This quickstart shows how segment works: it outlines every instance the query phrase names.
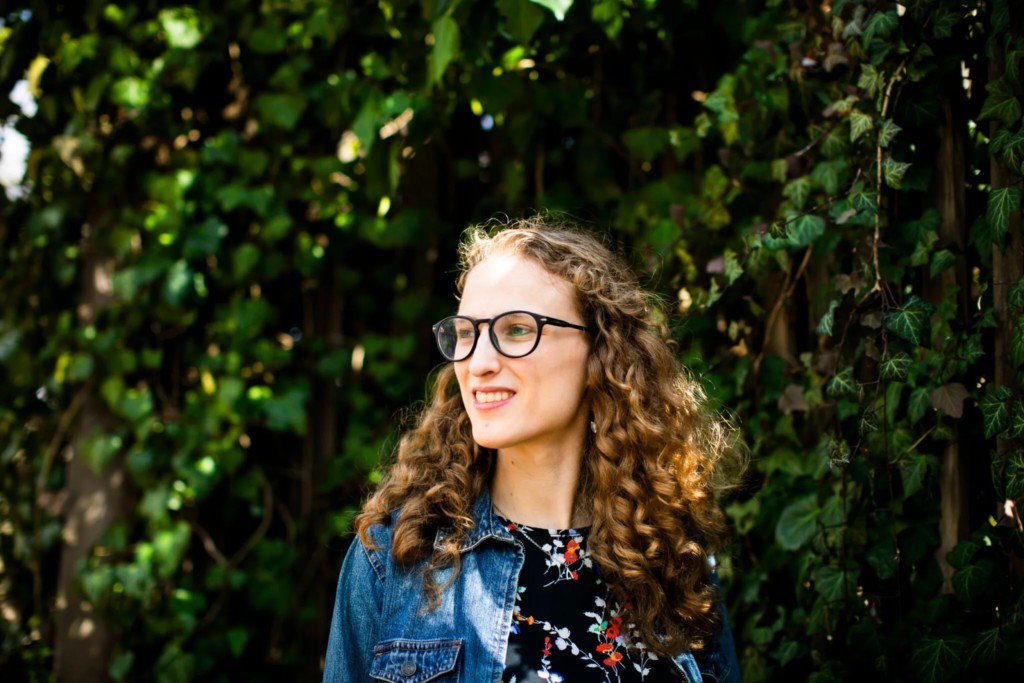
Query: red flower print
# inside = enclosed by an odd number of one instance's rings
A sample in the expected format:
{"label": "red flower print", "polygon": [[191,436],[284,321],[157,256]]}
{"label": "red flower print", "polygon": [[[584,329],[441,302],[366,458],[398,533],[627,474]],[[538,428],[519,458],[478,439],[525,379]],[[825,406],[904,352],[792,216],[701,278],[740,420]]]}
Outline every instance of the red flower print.
{"label": "red flower print", "polygon": [[547,656],[551,654],[551,642],[550,637],[545,637],[544,642],[545,642],[545,646],[543,650],[543,655]]}
{"label": "red flower print", "polygon": [[572,563],[578,561],[578,556],[577,552],[580,548],[579,543],[575,540],[570,540],[566,547],[566,551],[564,554],[564,558],[567,563]]}
{"label": "red flower print", "polygon": [[605,632],[605,635],[608,639],[613,640],[619,636],[622,622],[622,618],[618,616],[611,618],[610,623]]}
{"label": "red flower print", "polygon": [[575,571],[571,571],[570,574],[573,580],[577,580],[578,578],[578,573]]}
{"label": "red flower print", "polygon": [[604,654],[613,651],[615,647],[612,643],[601,643],[596,648],[597,652]]}
{"label": "red flower print", "polygon": [[613,651],[608,657],[604,659],[603,663],[608,666],[614,666],[621,660],[623,656],[621,652]]}

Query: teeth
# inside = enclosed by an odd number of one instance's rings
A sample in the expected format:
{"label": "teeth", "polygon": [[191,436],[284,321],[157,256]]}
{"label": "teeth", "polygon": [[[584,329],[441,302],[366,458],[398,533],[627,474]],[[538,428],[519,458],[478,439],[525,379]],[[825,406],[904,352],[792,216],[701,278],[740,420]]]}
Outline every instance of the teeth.
{"label": "teeth", "polygon": [[477,392],[475,395],[477,402],[482,403],[486,403],[502,401],[509,399],[513,395],[509,392],[500,391],[502,392]]}

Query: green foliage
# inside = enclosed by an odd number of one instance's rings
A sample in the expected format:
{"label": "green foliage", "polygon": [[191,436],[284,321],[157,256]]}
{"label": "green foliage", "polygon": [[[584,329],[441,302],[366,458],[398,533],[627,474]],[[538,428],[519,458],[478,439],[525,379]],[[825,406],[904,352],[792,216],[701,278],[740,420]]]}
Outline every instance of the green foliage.
{"label": "green foliage", "polygon": [[[738,538],[720,565],[746,680],[986,680],[1011,670],[1024,643],[1019,506],[1024,495],[1024,402],[1015,378],[1024,362],[1024,281],[994,256],[1020,239],[1024,38],[1009,1],[893,4],[846,0],[809,10],[792,3],[745,4],[545,0],[256,3],[233,0],[215,5],[185,2],[163,7],[87,2],[70,9],[30,0],[0,28],[0,88],[24,78],[39,107],[32,117],[3,102],[3,113],[33,144],[24,187],[0,201],[0,603],[0,678],[44,680],[52,666],[57,588],[65,498],[79,481],[69,456],[96,473],[117,473],[126,496],[120,515],[83,557],[68,589],[107,623],[116,646],[103,667],[115,681],[316,679],[346,535],[367,485],[378,481],[404,407],[423,399],[423,378],[437,363],[423,330],[451,309],[455,242],[465,224],[542,207],[590,218],[687,317],[675,330],[684,361],[737,420],[750,446],[750,467],[728,510]],[[969,534],[956,548],[942,547],[940,478],[953,452],[970,475]],[[962,176],[937,150],[962,148]]]}

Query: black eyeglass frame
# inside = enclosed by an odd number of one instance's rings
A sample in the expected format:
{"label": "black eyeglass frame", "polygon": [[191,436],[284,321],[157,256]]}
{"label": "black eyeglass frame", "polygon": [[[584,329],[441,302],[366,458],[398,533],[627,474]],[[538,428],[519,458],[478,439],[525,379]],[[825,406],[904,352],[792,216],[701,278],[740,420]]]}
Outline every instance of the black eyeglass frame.
{"label": "black eyeglass frame", "polygon": [[[509,358],[521,358],[532,354],[538,347],[544,326],[549,325],[580,330],[588,333],[592,331],[590,327],[582,326],[549,316],[545,316],[525,310],[513,310],[502,313],[491,318],[477,319],[459,315],[449,316],[434,324],[432,328],[435,343],[442,356],[449,362],[460,362],[469,358],[474,352],[481,335],[479,325],[483,323],[488,323],[488,333],[493,348],[502,355]],[[537,331],[533,346],[526,353],[512,355],[502,350],[495,333],[493,322],[503,317],[516,314],[524,314],[533,318],[537,324]],[[457,359],[449,357],[442,348],[438,333],[439,327],[451,320],[464,320],[473,324],[474,334],[473,342],[467,354]]]}

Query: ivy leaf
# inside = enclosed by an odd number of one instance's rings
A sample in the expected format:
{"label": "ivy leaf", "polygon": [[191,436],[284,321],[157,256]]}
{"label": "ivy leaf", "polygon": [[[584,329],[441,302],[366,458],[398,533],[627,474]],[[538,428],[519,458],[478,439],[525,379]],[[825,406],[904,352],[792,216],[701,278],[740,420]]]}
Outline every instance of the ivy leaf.
{"label": "ivy leaf", "polygon": [[943,683],[951,678],[963,668],[965,662],[966,644],[963,638],[956,636],[924,637],[911,656],[911,664],[916,671],[920,680],[926,683]]}
{"label": "ivy leaf", "polygon": [[963,415],[963,401],[969,397],[969,393],[962,383],[955,382],[940,386],[932,391],[930,397],[932,407],[954,418],[961,418]]}
{"label": "ivy leaf", "polygon": [[883,75],[870,63],[864,63],[861,67],[861,74],[858,79],[858,87],[865,91],[868,95],[873,97],[884,88],[885,84]]}
{"label": "ivy leaf", "polygon": [[985,100],[979,118],[983,119],[994,119],[1000,121],[1007,126],[1012,126],[1017,123],[1021,116],[1021,104],[1014,94],[1010,83],[1004,75],[986,85],[988,95]]}
{"label": "ivy leaf", "polygon": [[883,39],[889,36],[898,25],[898,13],[894,10],[886,12],[877,12],[871,16],[864,29],[862,37],[862,44],[866,48],[871,41],[875,38]]}
{"label": "ivy leaf", "polygon": [[102,474],[115,455],[121,451],[123,443],[122,437],[117,434],[106,434],[94,433],[82,440],[79,451],[83,462],[97,475]]}
{"label": "ivy leaf", "polygon": [[1010,0],[995,0],[992,4],[991,27],[993,35],[997,35],[1002,32],[1008,27],[1010,20]]}
{"label": "ivy leaf", "polygon": [[828,161],[822,161],[816,164],[811,173],[811,178],[815,181],[820,184],[827,194],[832,195],[836,195],[839,191],[842,178],[847,166],[847,162],[843,159],[836,159]]}
{"label": "ivy leaf", "polygon": [[832,397],[838,397],[844,395],[853,395],[857,394],[858,388],[853,376],[853,368],[849,366],[845,366],[828,382],[827,394]]}
{"label": "ivy leaf", "polygon": [[991,458],[989,467],[990,471],[991,480],[995,494],[997,500],[1005,500],[1005,470],[1003,461],[999,458]]}
{"label": "ivy leaf", "polygon": [[1009,222],[1011,213],[1019,211],[1021,203],[1021,190],[1017,187],[1005,187],[991,190],[989,194],[986,215],[992,231],[993,241],[996,245],[1001,245],[1009,229]]}
{"label": "ivy leaf", "polygon": [[182,259],[177,261],[169,268],[164,282],[162,291],[164,300],[172,306],[177,307],[181,306],[185,296],[193,283],[193,274],[186,261]]}
{"label": "ivy leaf", "polygon": [[818,568],[812,575],[814,586],[826,601],[833,602],[842,600],[851,587],[855,586],[857,581],[857,570],[845,572],[837,568],[827,566]]}
{"label": "ivy leaf", "polygon": [[885,417],[887,423],[891,424],[895,422],[895,417],[900,405],[904,383],[895,381],[888,383],[885,393],[885,403],[884,401]]}
{"label": "ivy leaf", "polygon": [[262,406],[267,418],[267,426],[271,429],[277,431],[292,431],[301,435],[305,433],[307,417],[305,404],[308,396],[308,388],[302,385],[295,385],[278,394],[273,394],[262,402]]}
{"label": "ivy leaf", "polygon": [[898,567],[898,551],[895,540],[891,534],[883,534],[872,543],[866,555],[866,559],[879,579],[884,580],[891,578],[896,574]]}
{"label": "ivy leaf", "polygon": [[806,176],[802,176],[787,183],[783,189],[783,194],[793,205],[796,210],[802,210],[811,191],[812,187],[810,179]]}
{"label": "ivy leaf", "polygon": [[871,116],[857,110],[852,110],[850,116],[850,141],[854,142],[874,127],[873,120]]}
{"label": "ivy leaf", "polygon": [[820,510],[817,501],[817,493],[811,493],[789,504],[783,511],[776,526],[775,535],[777,542],[787,550],[797,550],[810,540],[817,530],[817,521]]}
{"label": "ivy leaf", "polygon": [[916,266],[921,266],[928,262],[931,253],[939,238],[936,232],[929,231],[920,242],[916,244],[910,260],[911,265]]}
{"label": "ivy leaf", "polygon": [[980,544],[976,541],[967,539],[960,542],[950,551],[947,553],[946,560],[953,567],[958,569],[968,565],[981,548]]}
{"label": "ivy leaf", "polygon": [[929,272],[931,278],[937,277],[941,273],[954,265],[956,261],[956,254],[947,249],[941,249],[933,254]]}
{"label": "ivy leaf", "polygon": [[851,198],[854,208],[861,212],[869,214],[875,214],[878,210],[878,205],[876,192],[856,183],[851,193]]}
{"label": "ivy leaf", "polygon": [[256,97],[253,104],[259,112],[262,119],[270,123],[286,130],[294,129],[307,104],[306,98],[300,95],[292,93],[265,93]]}
{"label": "ivy leaf", "polygon": [[535,3],[550,10],[555,16],[558,21],[562,21],[566,13],[573,6],[573,0],[530,0]]}
{"label": "ivy leaf", "polygon": [[143,107],[150,101],[151,91],[151,83],[143,79],[134,77],[127,77],[117,80],[110,88],[110,101],[116,104],[130,109]]}
{"label": "ivy leaf", "polygon": [[504,24],[513,38],[522,45],[528,45],[534,34],[544,20],[544,13],[536,4],[526,0],[498,0],[497,5],[505,20]]}
{"label": "ivy leaf", "polygon": [[1018,322],[1010,341],[1010,346],[1009,353],[1011,363],[1016,366],[1021,366],[1024,362],[1024,318]]}
{"label": "ivy leaf", "polygon": [[167,42],[172,48],[190,49],[199,43],[203,36],[199,24],[199,16],[193,8],[187,7],[178,7],[159,11],[158,17],[166,36]]}
{"label": "ivy leaf", "polygon": [[[1015,132],[1011,128],[1000,127],[990,139],[990,151],[1011,169],[1019,174],[1024,174],[1024,126]],[[1024,54],[1020,58],[1024,61]]]}
{"label": "ivy leaf", "polygon": [[930,393],[926,387],[917,387],[911,393],[908,403],[908,415],[911,425],[916,424],[923,417],[930,407]]}
{"label": "ivy leaf", "polygon": [[952,29],[960,19],[959,15],[940,6],[935,8],[933,15],[933,22],[932,33],[935,38],[947,38],[952,36]]}
{"label": "ivy leaf", "polygon": [[820,320],[816,330],[818,334],[822,334],[830,337],[832,334],[834,322],[834,313],[840,303],[838,299],[833,299],[829,305],[828,311],[824,314]]}
{"label": "ivy leaf", "polygon": [[724,272],[727,284],[731,285],[745,273],[744,269],[739,260],[735,252],[729,249],[725,249],[723,254],[724,260]]}
{"label": "ivy leaf", "polygon": [[999,626],[980,630],[970,654],[970,660],[984,664],[994,663],[1001,659],[1008,650],[1008,643]]}
{"label": "ivy leaf", "polygon": [[135,656],[134,652],[129,651],[120,654],[112,658],[108,671],[109,675],[114,681],[119,682],[125,680],[131,669]]}
{"label": "ivy leaf", "polygon": [[878,431],[880,427],[879,419],[881,408],[880,406],[864,410],[861,414],[858,428],[859,432],[863,435]]}
{"label": "ivy leaf", "polygon": [[930,316],[936,311],[934,306],[922,300],[916,295],[912,295],[906,301],[903,307],[897,310],[884,312],[882,318],[883,326],[905,340],[917,346],[923,346],[930,340],[931,334]]}
{"label": "ivy leaf", "polygon": [[279,26],[268,25],[255,28],[250,34],[248,38],[249,47],[256,53],[261,54],[273,54],[282,52],[287,48],[288,32],[280,30]]}
{"label": "ivy leaf", "polygon": [[1005,400],[1008,396],[1002,395],[1001,391],[986,393],[979,402],[979,407],[982,413],[985,438],[991,438],[1005,431],[1009,425],[1008,410]]}
{"label": "ivy leaf", "polygon": [[178,521],[171,529],[158,531],[155,535],[153,541],[153,557],[155,561],[157,575],[161,578],[169,578],[180,566],[181,559],[185,552],[192,532],[186,522]]}
{"label": "ivy leaf", "polygon": [[798,249],[806,247],[819,238],[824,234],[826,226],[824,219],[819,216],[807,214],[799,217],[795,221],[790,227],[787,238],[787,243],[793,248]]}
{"label": "ivy leaf", "polygon": [[912,362],[911,356],[904,352],[899,352],[891,356],[881,363],[880,368],[880,375],[882,379],[900,381],[905,381]]}
{"label": "ivy leaf", "polygon": [[1005,494],[1007,498],[1018,500],[1024,498],[1024,451],[1018,451],[1010,456],[1007,460],[1005,472]]}
{"label": "ivy leaf", "polygon": [[923,487],[924,478],[927,474],[930,461],[929,457],[915,451],[907,454],[902,458],[901,462],[900,473],[904,497],[908,498],[921,491]]}
{"label": "ivy leaf", "polygon": [[912,163],[906,162],[900,162],[896,161],[890,157],[886,157],[883,163],[883,174],[886,184],[893,189],[900,189],[902,185],[902,179]]}
{"label": "ivy leaf", "polygon": [[1024,277],[1023,277],[1010,287],[1007,293],[1007,303],[1020,309],[1024,309]]}
{"label": "ivy leaf", "polygon": [[626,131],[623,135],[623,141],[629,151],[631,156],[639,161],[651,161],[666,148],[669,142],[669,135],[666,129],[658,127],[643,127]]}
{"label": "ivy leaf", "polygon": [[878,134],[878,145],[886,149],[889,146],[895,137],[902,129],[899,125],[895,124],[891,119],[883,119],[882,126]]}
{"label": "ivy leaf", "polygon": [[449,16],[444,16],[432,22],[432,34],[434,38],[433,50],[429,60],[428,83],[435,84],[441,80],[449,64],[458,52],[460,45],[460,32],[458,24]]}
{"label": "ivy leaf", "polygon": [[991,559],[985,558],[975,564],[968,564],[955,572],[952,578],[952,584],[955,594],[966,604],[973,605],[982,597],[990,592],[995,576],[995,568]]}
{"label": "ivy leaf", "polygon": [[1024,58],[1024,45],[1018,39],[1017,43],[1018,49],[1008,51],[1006,58],[1006,69],[1005,73],[1012,83],[1020,83],[1020,63]]}
{"label": "ivy leaf", "polygon": [[1024,436],[1024,401],[1017,399],[1012,402],[1012,407],[1010,411],[1009,424],[1006,436],[1007,439],[1018,439]]}
{"label": "ivy leaf", "polygon": [[973,363],[979,360],[985,356],[985,352],[980,333],[976,333],[966,337],[963,342],[960,353],[960,357],[968,363]]}

